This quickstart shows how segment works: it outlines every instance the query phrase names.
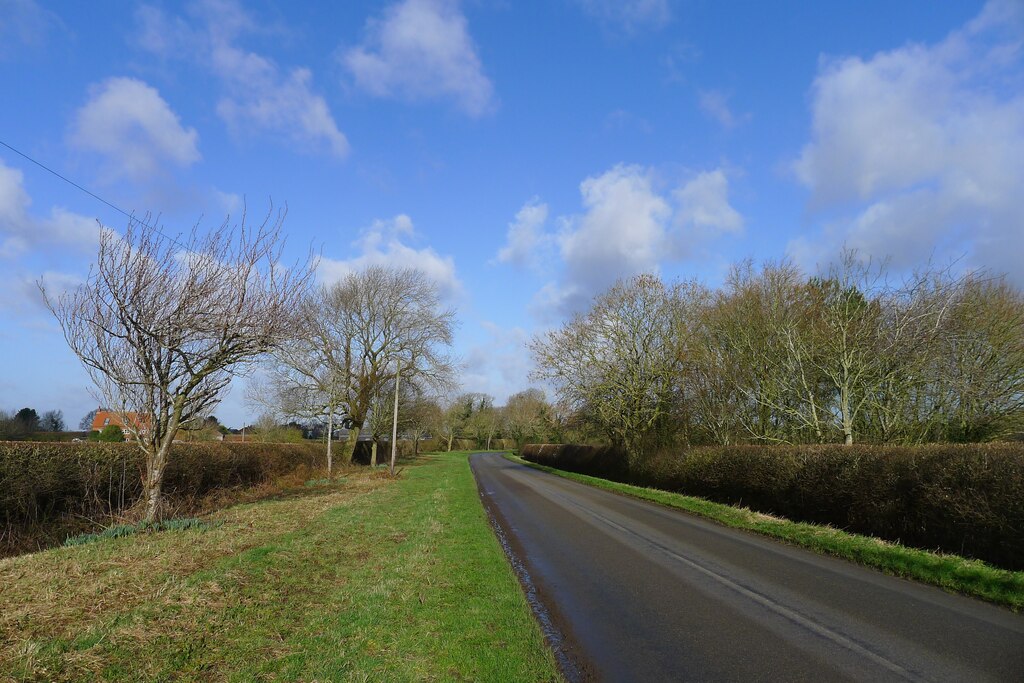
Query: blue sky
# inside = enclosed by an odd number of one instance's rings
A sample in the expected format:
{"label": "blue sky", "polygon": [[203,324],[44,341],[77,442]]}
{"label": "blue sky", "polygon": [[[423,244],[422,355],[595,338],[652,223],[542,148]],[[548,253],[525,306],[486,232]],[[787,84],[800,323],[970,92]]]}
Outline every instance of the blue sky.
{"label": "blue sky", "polygon": [[[810,272],[834,258],[844,244],[907,269],[931,259],[993,269],[1024,286],[1024,211],[1018,197],[1024,185],[1024,4],[1019,0],[980,2],[711,2],[703,0],[402,0],[386,2],[283,3],[205,0],[140,4],[0,0],[0,138],[130,212],[158,214],[169,233],[218,223],[245,203],[253,213],[287,202],[289,245],[296,254],[313,245],[325,255],[318,276],[325,282],[370,262],[417,266],[436,278],[460,317],[457,351],[465,360],[464,389],[504,397],[529,385],[526,340],[582,307],[617,278],[649,271],[718,284],[731,261],[789,258]],[[96,249],[97,221],[120,230],[125,218],[6,149],[0,150],[0,355],[0,408],[61,408],[72,425],[94,405],[85,376],[34,289],[39,277],[56,290],[82,281]],[[250,419],[240,382],[216,413],[230,426]]]}

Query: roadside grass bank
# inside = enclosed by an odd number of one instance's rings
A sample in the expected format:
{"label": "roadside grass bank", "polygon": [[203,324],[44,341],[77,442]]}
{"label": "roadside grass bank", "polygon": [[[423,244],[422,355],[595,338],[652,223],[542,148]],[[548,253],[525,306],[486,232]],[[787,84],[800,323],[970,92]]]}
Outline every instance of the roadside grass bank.
{"label": "roadside grass bank", "polygon": [[481,506],[465,452],[424,456],[404,465],[398,480],[368,469],[348,471],[343,482],[301,484],[274,499],[239,505],[208,515],[206,527],[132,535],[0,560],[0,681],[43,680],[481,680],[558,680],[555,664]]}
{"label": "roadside grass bank", "polygon": [[853,534],[828,526],[798,522],[690,496],[615,482],[533,463],[515,455],[505,454],[506,458],[516,463],[599,488],[690,512],[734,528],[747,530],[821,553],[853,561],[895,576],[911,579],[947,590],[979,598],[1020,611],[1024,606],[1024,571],[1011,571],[997,568],[977,560],[912,548],[868,536]]}

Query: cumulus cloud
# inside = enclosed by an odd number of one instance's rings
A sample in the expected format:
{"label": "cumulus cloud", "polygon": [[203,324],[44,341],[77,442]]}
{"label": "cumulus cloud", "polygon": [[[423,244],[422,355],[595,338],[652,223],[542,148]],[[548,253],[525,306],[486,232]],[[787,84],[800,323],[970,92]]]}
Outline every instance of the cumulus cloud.
{"label": "cumulus cloud", "polygon": [[700,173],[677,189],[673,195],[678,205],[675,220],[676,225],[682,232],[692,238],[705,237],[715,237],[724,233],[741,233],[744,224],[742,216],[729,202],[728,193],[728,179],[721,169]]}
{"label": "cumulus cloud", "polygon": [[672,16],[668,0],[576,0],[578,5],[589,15],[599,21],[608,29],[631,34],[643,29],[658,29],[668,24]]}
{"label": "cumulus cloud", "polygon": [[560,253],[565,266],[565,285],[560,293],[562,307],[576,308],[620,277],[633,275],[656,268],[666,245],[666,231],[672,210],[667,200],[654,190],[652,172],[641,167],[619,165],[601,175],[585,179],[580,186],[584,213],[559,235]]}
{"label": "cumulus cloud", "polygon": [[394,97],[408,100],[453,99],[466,114],[475,117],[488,113],[495,107],[492,83],[484,73],[474,42],[469,34],[467,21],[455,0],[403,0],[386,8],[381,17],[369,19],[362,44],[343,52],[341,61],[359,87],[377,97]]}
{"label": "cumulus cloud", "polygon": [[199,160],[198,134],[194,128],[185,128],[178,117],[156,89],[135,78],[111,78],[91,87],[89,100],[76,112],[70,135],[70,143],[77,148],[101,153],[108,161],[111,174],[136,179],[148,178],[166,165],[186,167]]}
{"label": "cumulus cloud", "polygon": [[193,58],[216,75],[226,90],[217,105],[217,112],[234,133],[271,133],[281,135],[299,147],[311,151],[325,150],[333,156],[344,157],[349,151],[348,139],[338,128],[326,100],[314,91],[312,71],[303,67],[285,69],[268,57],[239,47],[238,42],[244,36],[261,30],[259,23],[236,0],[200,0],[189,7],[189,19],[168,16],[158,8],[143,5],[137,12],[140,46],[164,58]]}
{"label": "cumulus cloud", "polygon": [[320,259],[317,270],[319,280],[326,283],[339,281],[349,274],[371,266],[383,266],[418,269],[437,284],[442,296],[450,298],[461,294],[462,286],[456,274],[454,259],[450,256],[441,256],[431,247],[416,248],[406,243],[417,238],[412,220],[406,214],[400,214],[389,220],[376,220],[352,245],[357,255],[349,259],[340,260],[324,257]]}
{"label": "cumulus cloud", "polygon": [[545,250],[550,241],[550,236],[544,231],[548,216],[548,206],[540,202],[538,198],[533,198],[522,207],[508,227],[506,245],[499,250],[497,257],[499,262],[517,265],[538,265],[540,258],[540,252]]}
{"label": "cumulus cloud", "polygon": [[912,44],[867,58],[849,57],[824,60],[812,88],[812,137],[793,166],[798,179],[810,190],[810,209],[824,219],[820,236],[794,240],[789,251],[808,266],[831,259],[843,243],[868,257],[890,257],[895,265],[909,267],[932,255],[953,256],[967,254],[972,266],[988,266],[1024,279],[1017,263],[1024,240],[1024,217],[1018,195],[1024,184],[1024,113],[1022,41],[1024,34],[1024,9],[1018,2],[998,1],[988,3],[978,17],[933,46]]}
{"label": "cumulus cloud", "polygon": [[100,229],[95,220],[87,218],[58,207],[52,208],[48,217],[33,216],[30,211],[32,200],[24,186],[24,177],[20,170],[8,166],[0,159],[0,259],[12,259],[20,256],[37,246],[62,247],[72,249],[86,248],[93,249],[98,244]]}
{"label": "cumulus cloud", "polygon": [[541,230],[544,222],[536,219],[542,205],[546,220],[547,208],[535,199],[523,207],[509,228],[508,243],[499,254],[499,260],[519,264],[530,262],[525,258],[516,260],[513,256],[529,253],[529,248],[551,242],[557,253],[559,277],[545,284],[536,295],[533,309],[541,318],[551,318],[581,309],[597,294],[619,279],[658,270],[662,264],[692,257],[696,248],[724,234],[742,232],[743,218],[728,199],[728,177],[722,169],[698,173],[682,181],[673,189],[666,191],[655,170],[641,166],[620,164],[599,175],[587,178],[580,185],[582,213],[557,217],[555,230]]}

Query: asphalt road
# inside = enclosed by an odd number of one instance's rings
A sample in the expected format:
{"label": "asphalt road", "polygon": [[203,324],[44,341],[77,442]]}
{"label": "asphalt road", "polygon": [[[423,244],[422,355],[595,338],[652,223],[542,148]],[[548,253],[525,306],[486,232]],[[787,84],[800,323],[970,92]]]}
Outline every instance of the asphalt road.
{"label": "asphalt road", "polygon": [[1024,616],[979,601],[955,595],[725,527],[674,510],[596,489],[510,462],[499,455],[475,455],[470,459],[485,504],[492,516],[569,679],[621,681],[887,681],[1024,681]]}

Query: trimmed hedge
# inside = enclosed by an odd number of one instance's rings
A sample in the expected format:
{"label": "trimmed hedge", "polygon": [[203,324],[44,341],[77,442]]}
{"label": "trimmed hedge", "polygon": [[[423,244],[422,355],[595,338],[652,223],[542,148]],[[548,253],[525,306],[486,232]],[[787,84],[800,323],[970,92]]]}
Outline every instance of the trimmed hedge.
{"label": "trimmed hedge", "polygon": [[625,455],[610,448],[569,445],[526,445],[521,456],[535,463],[607,479],[697,496],[801,521],[828,524],[856,533],[871,535],[912,546],[977,558],[1013,570],[1024,569],[1024,443],[900,446],[855,445],[698,447],[674,454],[662,453],[630,469]]}
{"label": "trimmed hedge", "polygon": [[[42,522],[69,514],[92,516],[115,514],[132,506],[140,498],[145,464],[144,455],[136,445],[127,443],[56,443],[0,442],[0,527],[16,527]],[[276,477],[292,473],[299,468],[320,469],[326,464],[324,444],[271,444],[203,442],[174,444],[165,474],[164,491],[170,496],[200,496],[216,489],[255,485]]]}

